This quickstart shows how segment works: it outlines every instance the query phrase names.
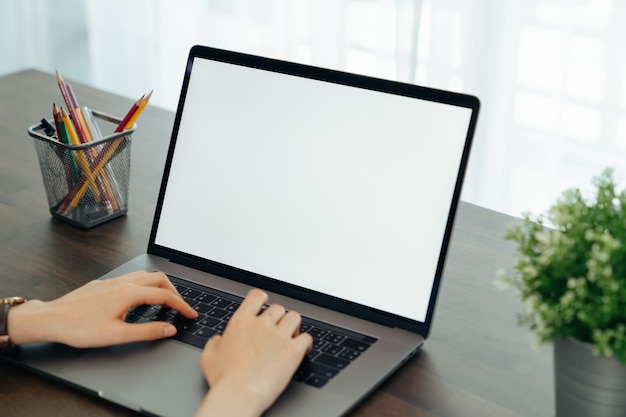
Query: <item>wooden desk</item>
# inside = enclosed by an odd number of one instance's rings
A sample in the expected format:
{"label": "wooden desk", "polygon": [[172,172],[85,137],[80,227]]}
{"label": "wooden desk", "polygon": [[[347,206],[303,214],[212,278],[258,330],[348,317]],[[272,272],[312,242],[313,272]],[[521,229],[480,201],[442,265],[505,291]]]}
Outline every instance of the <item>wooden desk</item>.
{"label": "wooden desk", "polygon": [[[516,316],[521,306],[513,291],[499,291],[494,285],[494,271],[512,264],[513,247],[500,238],[513,218],[466,203],[461,203],[432,333],[423,350],[353,411],[353,416],[417,416],[476,417],[553,416],[552,356],[550,347],[535,349],[531,346],[532,334],[516,325]],[[25,71],[0,78],[0,295],[5,296],[20,295],[32,298],[49,299],[57,297],[145,251],[173,119],[171,112],[149,106],[138,122],[138,128],[133,137],[129,213],[125,216],[85,232],[53,219],[49,214],[36,154],[27,127],[50,115],[52,102],[61,100],[54,76],[35,71]],[[0,362],[0,405],[3,415],[28,416],[136,416],[133,412],[6,364]],[[115,115],[123,115],[133,101],[73,82],[74,89],[84,105]]]}

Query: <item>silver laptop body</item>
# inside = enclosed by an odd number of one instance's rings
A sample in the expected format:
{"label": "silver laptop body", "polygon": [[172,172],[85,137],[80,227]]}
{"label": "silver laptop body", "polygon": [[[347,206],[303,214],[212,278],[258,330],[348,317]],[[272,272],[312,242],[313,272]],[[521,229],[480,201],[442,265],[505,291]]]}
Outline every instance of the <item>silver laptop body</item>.
{"label": "silver laptop body", "polygon": [[[330,416],[346,414],[422,347],[431,327],[448,245],[479,109],[478,98],[465,95],[195,45],[190,52],[147,252],[105,275],[101,280],[136,270],[159,270],[173,276],[243,297],[252,286],[265,289],[271,300],[307,317],[372,337],[376,342],[320,389],[294,380],[266,415],[271,416]],[[81,351],[52,343],[25,346],[9,360],[144,414],[167,417],[192,416],[208,389],[198,365],[201,349],[172,339]]]}

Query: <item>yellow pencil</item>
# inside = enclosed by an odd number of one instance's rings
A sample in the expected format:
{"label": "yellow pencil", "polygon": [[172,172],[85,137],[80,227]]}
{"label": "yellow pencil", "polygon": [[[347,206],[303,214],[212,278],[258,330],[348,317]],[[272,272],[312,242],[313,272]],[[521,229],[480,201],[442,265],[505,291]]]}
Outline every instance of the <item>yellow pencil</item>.
{"label": "yellow pencil", "polygon": [[124,127],[124,130],[130,129],[133,125],[149,102],[152,92],[152,90],[149,94],[142,98],[141,102],[138,108]]}

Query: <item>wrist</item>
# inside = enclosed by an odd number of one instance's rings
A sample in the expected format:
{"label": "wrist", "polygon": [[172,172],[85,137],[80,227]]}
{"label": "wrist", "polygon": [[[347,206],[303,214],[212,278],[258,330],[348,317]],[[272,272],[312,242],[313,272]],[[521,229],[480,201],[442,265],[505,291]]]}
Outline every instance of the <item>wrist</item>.
{"label": "wrist", "polygon": [[234,384],[222,383],[210,388],[202,404],[198,410],[196,417],[201,417],[217,415],[223,416],[252,417],[257,417],[261,415],[267,407],[263,405],[258,393],[243,384]]}
{"label": "wrist", "polygon": [[46,327],[45,322],[45,315],[43,311],[44,302],[37,300],[31,300],[26,303],[14,306],[9,310],[8,317],[8,330],[9,336],[13,344],[18,345],[37,342],[48,341],[44,331]]}

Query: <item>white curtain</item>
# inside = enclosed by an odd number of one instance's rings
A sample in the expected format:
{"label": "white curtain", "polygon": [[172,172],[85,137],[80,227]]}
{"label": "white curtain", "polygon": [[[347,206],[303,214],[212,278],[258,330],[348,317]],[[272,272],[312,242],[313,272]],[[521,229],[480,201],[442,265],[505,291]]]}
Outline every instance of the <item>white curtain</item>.
{"label": "white curtain", "polygon": [[615,166],[623,179],[626,153],[626,57],[621,40],[626,38],[626,3],[616,0],[267,0],[1,0],[0,5],[0,74],[32,66],[49,72],[59,70],[66,78],[78,80],[134,99],[148,90],[155,90],[151,104],[175,109],[187,52],[192,44],[209,45],[474,94],[482,100],[482,110],[462,199],[517,216],[524,210],[543,211],[565,187],[584,186],[606,166]]}

